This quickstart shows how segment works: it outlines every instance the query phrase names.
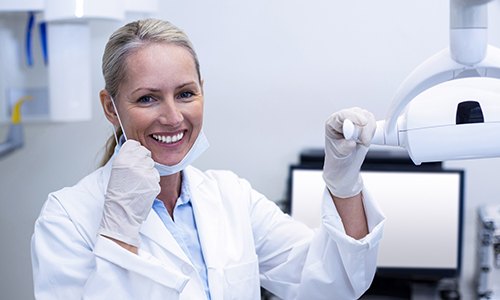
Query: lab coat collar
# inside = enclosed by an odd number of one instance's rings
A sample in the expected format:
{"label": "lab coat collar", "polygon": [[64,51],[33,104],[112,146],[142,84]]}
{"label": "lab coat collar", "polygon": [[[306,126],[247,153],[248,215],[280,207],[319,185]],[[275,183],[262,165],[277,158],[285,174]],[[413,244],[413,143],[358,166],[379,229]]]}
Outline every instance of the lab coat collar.
{"label": "lab coat collar", "polygon": [[222,299],[223,288],[221,276],[224,265],[223,257],[227,257],[225,251],[226,244],[225,237],[225,229],[223,219],[223,208],[221,194],[217,182],[207,176],[199,170],[193,167],[187,167],[184,171],[189,179],[191,194],[191,199],[195,218],[197,225],[199,237],[205,261],[207,268],[210,291],[212,299]]}
{"label": "lab coat collar", "polygon": [[146,220],[143,223],[140,230],[140,233],[147,237],[162,247],[166,250],[170,252],[176,257],[180,259],[184,262],[191,265],[192,264],[190,260],[184,252],[170,232],[166,227],[156,212],[152,209],[151,209]]}
{"label": "lab coat collar", "polygon": [[[205,262],[209,271],[209,281],[210,279],[210,269],[215,269],[219,270],[223,267],[223,263],[220,258],[225,257],[224,253],[224,228],[221,217],[223,214],[223,209],[221,197],[217,183],[203,173],[199,170],[193,167],[188,167],[182,172],[185,172],[184,176],[188,177],[194,214]],[[172,235],[164,225],[159,217],[154,210],[151,210],[147,218],[142,225],[140,232],[182,260],[191,264],[189,259]]]}
{"label": "lab coat collar", "polygon": [[102,168],[100,184],[100,190],[104,192],[104,194],[107,190],[107,188],[109,181],[111,173],[112,165],[112,161],[114,160],[114,156],[112,156],[106,163]]}
{"label": "lab coat collar", "polygon": [[197,224],[198,232],[207,268],[219,268],[222,266],[219,258],[224,257],[222,251],[224,229],[222,221],[223,209],[221,197],[218,184],[199,170],[192,167],[187,167],[184,171],[189,179],[191,198],[195,219]]}
{"label": "lab coat collar", "polygon": [[185,263],[192,265],[192,263],[186,254],[172,235],[154,209],[151,209],[146,220],[143,223],[139,232],[144,235],[171,253],[176,257],[180,259]]}
{"label": "lab coat collar", "polygon": [[[221,195],[218,186],[217,182],[210,178],[201,171],[193,167],[188,166],[183,172],[188,177],[194,214],[197,225],[200,242],[207,268],[210,291],[212,299],[222,299],[223,292],[224,288],[222,280],[222,272],[224,265],[225,249],[226,245],[225,238],[225,228],[222,215],[224,215]],[[164,225],[160,218],[152,208],[150,213],[141,226],[140,233],[150,239],[170,253],[184,262],[192,265],[192,263],[172,235]],[[111,169],[112,158],[103,168],[102,179],[102,190],[106,191]]]}

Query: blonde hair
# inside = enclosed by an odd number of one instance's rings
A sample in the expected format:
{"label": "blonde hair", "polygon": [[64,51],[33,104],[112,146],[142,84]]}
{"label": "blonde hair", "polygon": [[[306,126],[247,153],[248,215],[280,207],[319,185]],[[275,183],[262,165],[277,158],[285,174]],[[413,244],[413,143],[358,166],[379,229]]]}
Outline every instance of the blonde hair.
{"label": "blonde hair", "polygon": [[[186,34],[179,28],[167,21],[155,19],[143,19],[126,24],[114,32],[110,37],[106,45],[102,60],[102,71],[105,82],[105,88],[111,97],[116,100],[120,84],[124,79],[126,75],[126,59],[134,52],[152,43],[171,43],[182,47],[189,51],[194,60],[198,79],[201,83],[201,78],[199,62],[193,46]],[[106,143],[105,149],[105,153],[101,161],[101,165],[105,164],[113,154],[116,142],[113,134]],[[117,133],[118,137],[122,134],[121,127]]]}

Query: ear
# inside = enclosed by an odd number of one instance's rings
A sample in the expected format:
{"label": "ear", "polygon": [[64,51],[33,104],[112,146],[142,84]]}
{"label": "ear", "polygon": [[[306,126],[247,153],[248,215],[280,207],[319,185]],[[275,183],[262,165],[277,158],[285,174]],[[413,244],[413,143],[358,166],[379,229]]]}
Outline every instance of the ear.
{"label": "ear", "polygon": [[120,127],[117,115],[110,96],[107,90],[101,90],[99,94],[101,103],[105,117],[116,127]]}

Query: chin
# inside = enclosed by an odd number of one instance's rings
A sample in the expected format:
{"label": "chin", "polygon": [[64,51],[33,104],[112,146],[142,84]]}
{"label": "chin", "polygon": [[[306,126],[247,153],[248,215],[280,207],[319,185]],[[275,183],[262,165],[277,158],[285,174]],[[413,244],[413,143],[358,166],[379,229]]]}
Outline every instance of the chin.
{"label": "chin", "polygon": [[154,158],[154,160],[155,162],[163,165],[172,166],[178,164],[182,159],[183,158],[176,160],[169,159],[165,159],[157,158],[159,159]]}

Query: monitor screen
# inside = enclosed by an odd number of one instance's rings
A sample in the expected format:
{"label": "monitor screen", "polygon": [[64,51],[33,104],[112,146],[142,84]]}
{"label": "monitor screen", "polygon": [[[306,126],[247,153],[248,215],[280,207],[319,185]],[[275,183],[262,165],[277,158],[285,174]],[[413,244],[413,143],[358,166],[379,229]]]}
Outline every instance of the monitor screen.
{"label": "monitor screen", "polygon": [[[437,278],[457,276],[460,270],[463,187],[463,170],[424,170],[413,168],[398,168],[377,166],[376,170],[362,170],[361,174],[365,185],[371,195],[379,204],[386,217],[384,232],[379,248],[377,275],[393,275],[414,278]],[[312,228],[318,227],[321,219],[321,201],[325,186],[320,168],[297,166],[291,166],[290,171],[290,186],[289,191],[291,216]]]}

